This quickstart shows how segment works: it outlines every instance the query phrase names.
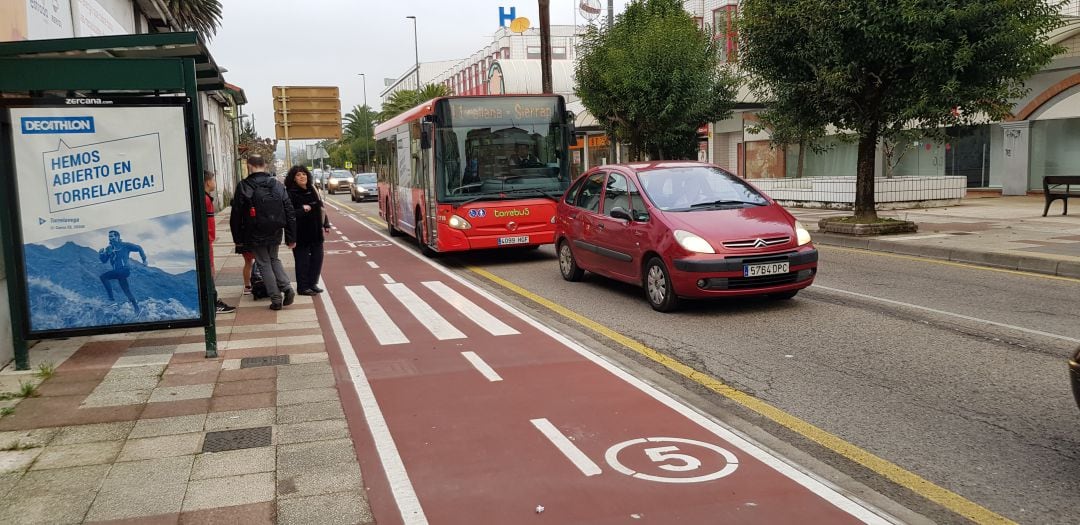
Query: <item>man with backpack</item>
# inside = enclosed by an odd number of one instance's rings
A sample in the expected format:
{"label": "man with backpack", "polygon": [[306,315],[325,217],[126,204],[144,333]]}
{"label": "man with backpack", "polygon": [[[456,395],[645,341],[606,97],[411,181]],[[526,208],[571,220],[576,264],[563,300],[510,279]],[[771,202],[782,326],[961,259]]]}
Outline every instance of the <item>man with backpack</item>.
{"label": "man with backpack", "polygon": [[261,271],[271,303],[270,310],[277,310],[292,304],[295,298],[295,292],[278,256],[283,232],[286,245],[291,249],[295,247],[296,225],[294,211],[285,188],[277,179],[266,172],[266,161],[260,156],[252,156],[246,159],[250,175],[238,183],[233,199],[230,225],[237,248],[249,250],[254,254],[256,263]]}

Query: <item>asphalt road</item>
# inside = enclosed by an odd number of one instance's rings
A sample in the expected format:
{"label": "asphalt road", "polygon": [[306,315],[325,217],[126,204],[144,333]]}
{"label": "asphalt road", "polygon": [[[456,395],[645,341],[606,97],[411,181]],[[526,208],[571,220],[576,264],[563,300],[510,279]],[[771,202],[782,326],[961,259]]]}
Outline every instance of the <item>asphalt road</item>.
{"label": "asphalt road", "polygon": [[[819,275],[814,285],[790,301],[747,299],[691,303],[675,314],[660,314],[649,308],[640,289],[589,274],[582,283],[569,283],[560,278],[554,249],[476,254],[440,258],[443,263],[506,297],[507,291],[466,269],[476,266],[593,320],[814,425],[984,507],[1020,523],[1080,523],[1080,413],[1070,394],[1065,361],[1080,342],[1080,282],[991,270],[822,246]],[[592,337],[623,353],[645,373],[660,373],[683,385],[700,410],[721,417],[734,412],[798,448],[937,522],[963,522],[961,517],[927,501],[919,492],[887,482],[876,471],[858,466],[784,428],[739,408],[685,379],[583,329],[579,336]],[[522,298],[522,306],[556,324],[567,321]],[[352,205],[368,216],[378,216],[375,204]]]}

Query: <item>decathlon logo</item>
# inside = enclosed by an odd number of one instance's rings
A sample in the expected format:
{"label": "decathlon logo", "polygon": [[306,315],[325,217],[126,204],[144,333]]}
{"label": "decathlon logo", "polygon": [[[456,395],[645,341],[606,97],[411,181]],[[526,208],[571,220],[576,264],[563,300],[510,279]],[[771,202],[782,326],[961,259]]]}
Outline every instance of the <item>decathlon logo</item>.
{"label": "decathlon logo", "polygon": [[82,116],[78,117],[21,117],[21,129],[23,134],[61,134],[84,133],[94,133],[95,129],[94,118],[90,116]]}

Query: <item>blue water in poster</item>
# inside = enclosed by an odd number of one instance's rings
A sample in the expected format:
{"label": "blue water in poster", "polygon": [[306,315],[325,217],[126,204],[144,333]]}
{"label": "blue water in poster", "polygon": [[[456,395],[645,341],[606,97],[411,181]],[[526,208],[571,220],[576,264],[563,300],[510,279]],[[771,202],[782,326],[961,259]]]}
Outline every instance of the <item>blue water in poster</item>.
{"label": "blue water in poster", "polygon": [[152,322],[199,319],[199,292],[194,249],[175,249],[179,246],[192,246],[193,233],[189,213],[179,213],[104,229],[82,232],[52,239],[43,244],[25,244],[25,252],[31,331],[53,330]]}

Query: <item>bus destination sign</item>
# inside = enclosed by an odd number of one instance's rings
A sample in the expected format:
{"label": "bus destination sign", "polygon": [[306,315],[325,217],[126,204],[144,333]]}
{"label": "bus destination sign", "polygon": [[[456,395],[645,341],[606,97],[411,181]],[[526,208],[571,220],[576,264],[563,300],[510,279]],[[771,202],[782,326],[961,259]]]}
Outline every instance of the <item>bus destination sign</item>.
{"label": "bus destination sign", "polygon": [[513,122],[522,124],[531,123],[549,123],[557,121],[557,99],[542,97],[513,98],[473,100],[467,99],[447,99],[443,102],[449,105],[447,113],[444,109],[443,115],[449,114],[452,120],[452,125],[465,126],[476,123],[487,122]]}

